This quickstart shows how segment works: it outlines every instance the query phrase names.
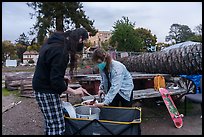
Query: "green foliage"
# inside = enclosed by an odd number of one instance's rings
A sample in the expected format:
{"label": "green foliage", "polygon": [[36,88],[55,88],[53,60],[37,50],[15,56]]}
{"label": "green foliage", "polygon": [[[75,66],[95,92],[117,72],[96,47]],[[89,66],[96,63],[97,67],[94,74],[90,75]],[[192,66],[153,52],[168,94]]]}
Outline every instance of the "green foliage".
{"label": "green foliage", "polygon": [[[151,30],[143,28],[136,28],[135,31],[135,36],[141,39],[142,40],[140,44],[141,49],[145,49],[144,48],[151,45],[154,46],[156,45],[157,39],[156,35],[152,35],[151,32]],[[147,43],[147,40],[149,40],[149,43]]]}
{"label": "green foliage", "polygon": [[17,90],[13,91],[9,91],[5,88],[2,88],[2,96],[9,96],[11,94],[18,96],[20,96],[20,92]]}
{"label": "green foliage", "polygon": [[200,42],[202,43],[202,24],[200,24],[196,26],[194,30],[194,35],[188,39],[189,41]]}
{"label": "green foliage", "polygon": [[188,39],[189,41],[200,42],[202,43],[202,35],[194,35]]}
{"label": "green foliage", "polygon": [[27,62],[32,64],[35,63],[33,59],[31,59]]}
{"label": "green foliage", "polygon": [[17,46],[16,47],[17,55],[19,58],[22,63],[23,61],[23,53],[27,50],[27,46],[23,45],[19,43],[15,45]]}
{"label": "green foliage", "polygon": [[10,94],[10,93],[7,89],[3,88],[2,89],[2,95],[5,96],[9,96]]}
{"label": "green foliage", "polygon": [[27,49],[27,51],[32,51],[32,49],[33,51],[32,46],[28,46]]}
{"label": "green foliage", "polygon": [[196,35],[202,35],[202,24],[198,24],[200,25],[197,25],[194,29]]}
{"label": "green foliage", "polygon": [[22,61],[20,62],[23,62],[23,54],[27,49],[27,48],[30,44],[29,45],[29,40],[28,36],[26,36],[23,32],[16,41],[16,49],[18,58]]}
{"label": "green foliage", "polygon": [[26,36],[23,32],[16,41],[15,39],[16,43],[18,43],[25,46],[29,46],[29,38],[30,37]]}
{"label": "green foliage", "polygon": [[165,40],[166,42],[170,41],[174,41],[175,43],[179,43],[187,41],[188,39],[194,35],[194,34],[191,30],[187,25],[173,24],[172,24],[170,28],[169,34],[170,35],[166,36]]}
{"label": "green foliage", "polygon": [[107,51],[109,48],[109,41],[103,41],[105,42],[101,42],[101,45],[103,49]]}
{"label": "green foliage", "polygon": [[78,28],[82,26],[87,29],[87,31],[91,32],[93,36],[97,33],[97,31],[93,26],[94,21],[89,19],[90,18],[85,15],[85,11],[83,11],[83,7],[81,2],[28,2],[27,5],[35,10],[35,14],[31,14],[31,17],[35,16],[37,17],[37,21],[30,33],[31,35],[35,34],[36,31],[37,33],[37,39],[40,46],[43,42],[45,38],[50,32],[57,31],[65,31],[69,29],[76,28]]}
{"label": "green foliage", "polygon": [[169,46],[171,45],[161,42],[160,42],[156,44],[156,49],[157,47],[156,51],[160,51],[162,48],[163,47],[164,48]]}
{"label": "green foliage", "polygon": [[39,51],[41,47],[41,45],[36,42],[36,38],[34,38],[31,42],[30,46],[28,46],[27,50],[29,51],[33,51],[31,50],[35,51],[39,52]]}
{"label": "green foliage", "polygon": [[42,47],[38,44],[33,44],[32,46],[32,50],[34,50],[38,52],[40,51],[40,47]]}
{"label": "green foliage", "polygon": [[121,20],[117,20],[114,24],[113,28],[114,28],[113,34],[110,40],[110,43],[113,47],[117,47],[117,50],[122,51],[140,51],[141,47],[141,45],[137,43],[141,43],[141,39],[137,37],[135,37],[134,24],[135,23],[130,22],[128,18],[123,16]]}
{"label": "green foliage", "polygon": [[15,59],[16,57],[16,51],[15,53],[16,49],[17,48],[15,48],[13,43],[10,42],[12,41],[4,40],[6,41],[2,41],[2,61],[4,61],[5,63],[6,59],[8,59],[9,56],[11,59]]}
{"label": "green foliage", "polygon": [[[122,17],[122,19],[115,22],[115,23],[113,27],[114,29],[112,37],[110,39],[110,43],[112,46],[113,47],[117,47],[117,50],[122,51],[129,51],[138,52],[145,51],[143,50],[147,48],[146,47],[151,45],[154,46],[156,45],[157,39],[156,35],[151,34],[151,30],[143,28],[138,28],[134,29],[135,23],[130,22],[128,18],[129,17]],[[148,39],[151,42],[147,42]]]}
{"label": "green foliage", "polygon": [[90,42],[92,41],[89,41],[85,43],[85,47],[88,48],[93,46],[94,45]]}

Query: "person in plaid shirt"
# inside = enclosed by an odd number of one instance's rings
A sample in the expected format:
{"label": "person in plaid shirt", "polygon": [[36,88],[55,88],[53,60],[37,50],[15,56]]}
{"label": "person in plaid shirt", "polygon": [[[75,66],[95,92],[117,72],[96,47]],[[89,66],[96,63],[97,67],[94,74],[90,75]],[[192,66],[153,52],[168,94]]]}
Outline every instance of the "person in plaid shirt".
{"label": "person in plaid shirt", "polygon": [[65,72],[69,62],[72,62],[70,57],[71,53],[72,55],[83,50],[84,41],[88,39],[88,33],[85,29],[81,28],[76,29],[71,31],[63,32],[55,32],[51,35],[40,49],[39,56],[33,77],[32,84],[35,94],[37,102],[43,114],[45,123],[45,135],[63,135],[65,132],[65,124],[61,101],[60,96],[63,92],[68,93],[75,94],[79,94],[83,96],[85,89],[81,88],[75,89],[75,90],[67,86],[67,84],[64,79]]}

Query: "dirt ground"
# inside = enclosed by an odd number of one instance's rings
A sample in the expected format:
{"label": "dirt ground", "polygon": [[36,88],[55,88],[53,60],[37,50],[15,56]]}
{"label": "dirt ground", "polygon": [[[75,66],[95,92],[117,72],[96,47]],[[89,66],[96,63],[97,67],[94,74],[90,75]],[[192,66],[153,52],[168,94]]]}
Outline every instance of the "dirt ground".
{"label": "dirt ground", "polygon": [[[201,114],[201,110],[200,105],[192,104],[192,109],[188,110],[187,115],[183,119],[184,123],[183,127],[179,129],[175,128],[166,108],[162,103],[159,105],[155,103],[152,103],[152,100],[144,100],[142,103],[142,113],[141,134],[144,135],[202,135],[202,119],[200,118]],[[43,128],[44,124],[43,121],[43,117],[34,98],[19,97],[15,97],[11,95],[12,96],[2,96],[2,107],[8,105],[13,102],[21,101],[21,103],[6,111],[2,115],[2,135],[44,135]],[[181,113],[183,113],[182,105],[177,106]]]}
{"label": "dirt ground", "polygon": [[[184,123],[183,127],[179,129],[175,128],[173,123],[167,110],[165,105],[161,103],[160,105],[156,104],[154,100],[150,99],[142,100],[142,113],[141,134],[144,135],[202,135],[202,119],[200,118],[201,114],[201,108],[199,104],[190,104],[191,108],[187,111],[187,115],[183,119]],[[44,129],[43,116],[37,104],[35,98],[17,97],[12,94],[9,96],[2,96],[2,108],[8,106],[12,103],[21,101],[19,104],[4,112],[2,111],[2,135],[44,135]],[[183,104],[177,106],[180,113],[184,112],[183,108]],[[3,83],[5,73],[2,73],[2,81]],[[61,98],[66,99],[67,98]]]}

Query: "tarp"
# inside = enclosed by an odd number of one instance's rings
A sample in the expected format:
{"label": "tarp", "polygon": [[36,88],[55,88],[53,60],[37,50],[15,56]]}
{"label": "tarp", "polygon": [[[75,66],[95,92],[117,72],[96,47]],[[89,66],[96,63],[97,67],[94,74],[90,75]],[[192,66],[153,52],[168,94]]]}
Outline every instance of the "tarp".
{"label": "tarp", "polygon": [[202,93],[201,89],[200,91],[199,88],[201,85],[201,81],[202,75],[180,75],[180,77],[183,77],[188,79],[194,82],[194,83],[196,87],[196,93]]}
{"label": "tarp", "polygon": [[202,44],[203,43],[189,41],[185,41],[187,42],[178,43],[165,48],[161,49],[161,51],[167,51],[171,49],[184,47],[191,46],[198,44]]}

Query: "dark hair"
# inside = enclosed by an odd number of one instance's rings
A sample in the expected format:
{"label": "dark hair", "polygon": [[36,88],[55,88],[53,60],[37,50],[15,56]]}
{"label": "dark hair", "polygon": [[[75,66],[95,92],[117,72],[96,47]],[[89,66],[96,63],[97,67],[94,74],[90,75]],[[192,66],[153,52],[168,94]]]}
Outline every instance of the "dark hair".
{"label": "dark hair", "polygon": [[110,66],[112,58],[111,57],[109,54],[110,53],[108,53],[104,50],[100,48],[96,48],[98,49],[95,49],[92,55],[92,60],[95,64],[96,63],[98,59],[99,59],[106,62],[106,68],[105,66],[106,71],[110,72]]}
{"label": "dark hair", "polygon": [[80,38],[82,38],[82,40],[84,40],[88,39],[89,35],[88,37],[88,32],[83,28],[78,28],[74,30],[70,30],[64,33],[65,39],[65,43],[67,47],[67,50],[71,50],[71,52],[77,52],[75,51],[79,52],[83,50],[84,45],[83,43],[79,43]]}
{"label": "dark hair", "polygon": [[79,43],[80,38],[82,38],[82,40],[88,39],[88,32],[83,28],[78,28],[74,30],[70,30],[66,32],[64,32],[64,40],[65,48],[66,52],[68,52],[70,56],[70,72],[73,71],[77,60],[76,59],[75,54],[76,56],[76,52],[78,52],[82,51],[84,46],[83,43]]}
{"label": "dark hair", "polygon": [[88,39],[89,35],[88,37],[88,33],[86,29],[82,28],[78,28],[76,29],[71,31],[70,37],[73,39],[77,41],[81,38],[84,39],[82,40]]}

